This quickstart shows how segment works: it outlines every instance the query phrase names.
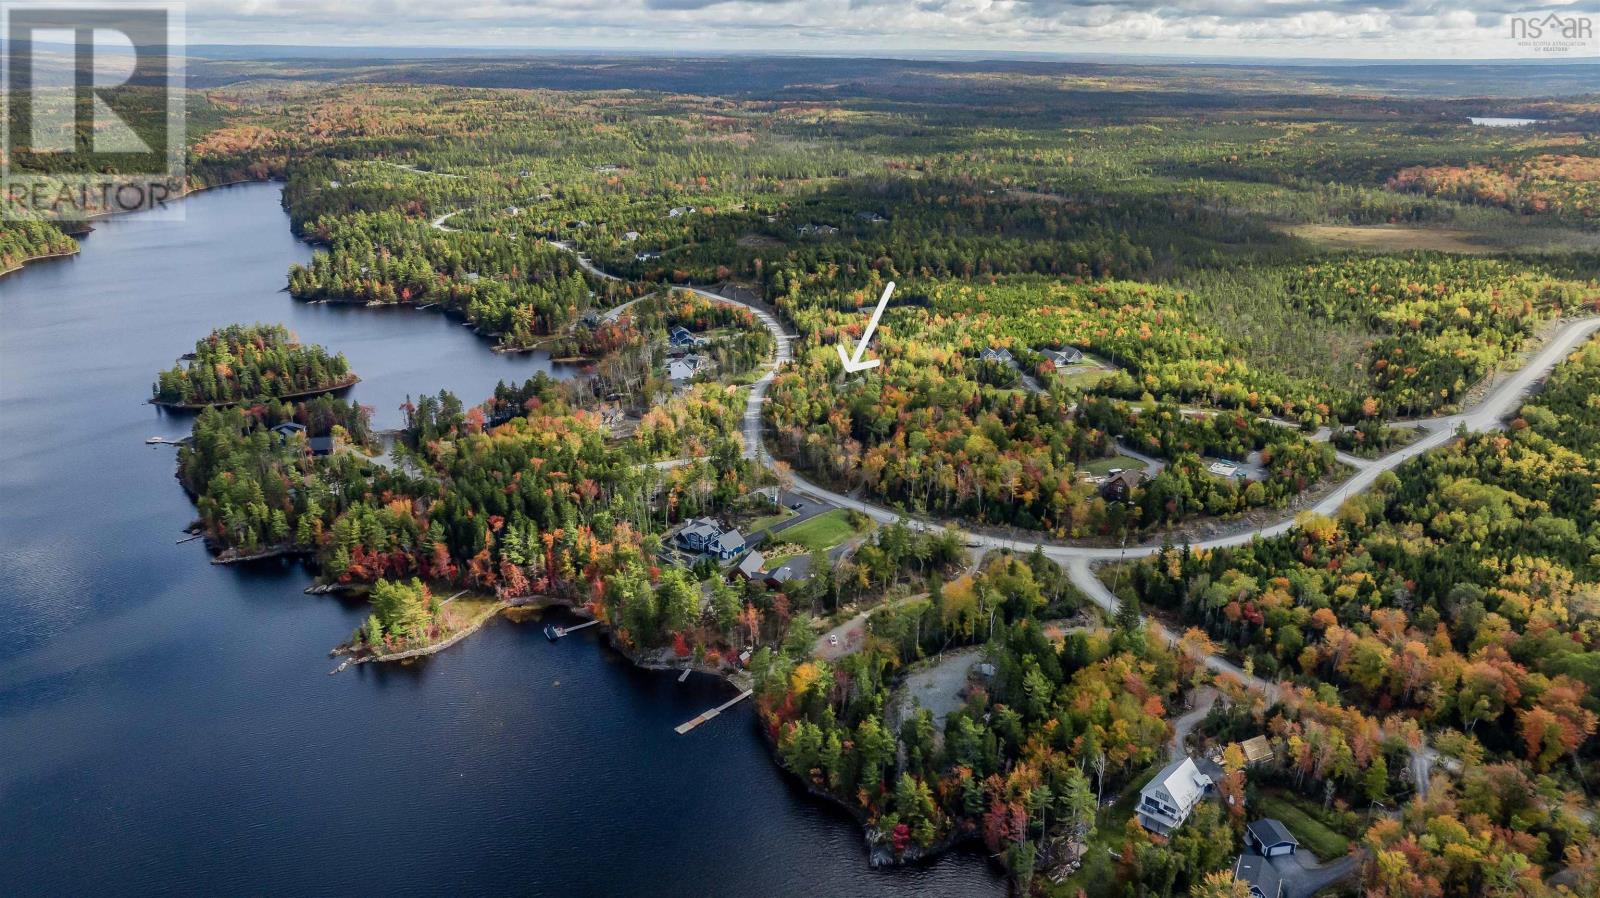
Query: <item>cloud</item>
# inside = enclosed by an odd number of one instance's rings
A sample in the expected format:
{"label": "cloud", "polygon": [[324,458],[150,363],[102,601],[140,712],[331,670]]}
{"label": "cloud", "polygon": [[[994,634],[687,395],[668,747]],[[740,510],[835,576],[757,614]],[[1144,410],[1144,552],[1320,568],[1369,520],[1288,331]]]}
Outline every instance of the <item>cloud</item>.
{"label": "cloud", "polygon": [[[674,51],[1003,51],[1391,58],[1510,57],[1524,55],[1510,38],[1507,17],[1528,12],[1517,0],[598,0],[251,0],[189,0],[190,42],[544,48],[616,48]],[[1555,0],[1540,9],[1578,12],[1589,0]]]}

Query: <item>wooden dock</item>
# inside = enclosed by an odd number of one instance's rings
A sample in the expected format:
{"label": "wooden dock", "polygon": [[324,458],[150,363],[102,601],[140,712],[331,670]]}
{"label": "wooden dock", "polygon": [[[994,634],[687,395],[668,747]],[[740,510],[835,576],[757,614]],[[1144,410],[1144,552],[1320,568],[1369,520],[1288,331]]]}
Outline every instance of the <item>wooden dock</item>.
{"label": "wooden dock", "polygon": [[597,625],[600,621],[597,619],[569,627],[551,626],[546,626],[544,630],[546,637],[552,642],[569,634],[588,627]]}
{"label": "wooden dock", "polygon": [[741,701],[749,697],[753,694],[752,690],[745,690],[738,695],[716,708],[709,710],[678,726],[674,729],[679,735],[683,735],[714,718]]}

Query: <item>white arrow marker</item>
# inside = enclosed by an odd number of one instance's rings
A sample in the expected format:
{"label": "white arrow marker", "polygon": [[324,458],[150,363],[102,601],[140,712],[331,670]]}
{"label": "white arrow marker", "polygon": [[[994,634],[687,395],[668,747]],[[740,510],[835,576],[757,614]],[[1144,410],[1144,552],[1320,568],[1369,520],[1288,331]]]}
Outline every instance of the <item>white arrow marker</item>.
{"label": "white arrow marker", "polygon": [[845,346],[840,344],[836,347],[846,372],[851,373],[867,370],[880,364],[880,359],[861,360],[895,287],[894,282],[889,282],[884,291],[855,349],[853,357],[847,356]]}

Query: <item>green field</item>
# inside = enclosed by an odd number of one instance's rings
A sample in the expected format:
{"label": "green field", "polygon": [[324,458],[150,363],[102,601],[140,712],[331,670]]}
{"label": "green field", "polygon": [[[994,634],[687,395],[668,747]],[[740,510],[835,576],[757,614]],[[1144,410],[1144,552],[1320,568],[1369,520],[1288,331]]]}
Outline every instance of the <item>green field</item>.
{"label": "green field", "polygon": [[1276,817],[1300,840],[1302,847],[1310,850],[1321,860],[1335,859],[1347,853],[1349,846],[1349,839],[1318,819],[1302,800],[1295,796],[1281,793],[1263,793],[1256,799],[1252,817]]}
{"label": "green field", "polygon": [[1140,469],[1144,468],[1144,463],[1136,459],[1120,455],[1109,458],[1095,460],[1080,466],[1079,470],[1099,476],[1107,476],[1112,469]]}
{"label": "green field", "polygon": [[776,513],[763,516],[749,522],[746,526],[747,531],[752,534],[778,525],[795,515],[794,511],[781,507]]}
{"label": "green field", "polygon": [[813,551],[831,549],[853,536],[856,532],[851,526],[844,510],[835,509],[774,534],[774,542],[799,545]]}

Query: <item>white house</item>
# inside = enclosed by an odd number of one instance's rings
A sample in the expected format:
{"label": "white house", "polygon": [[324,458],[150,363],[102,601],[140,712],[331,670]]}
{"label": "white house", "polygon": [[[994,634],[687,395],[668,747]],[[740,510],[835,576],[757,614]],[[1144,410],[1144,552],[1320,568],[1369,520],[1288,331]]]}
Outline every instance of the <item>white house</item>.
{"label": "white house", "polygon": [[1199,771],[1191,758],[1185,757],[1166,766],[1148,783],[1142,788],[1136,811],[1139,821],[1146,829],[1164,836],[1169,835],[1183,824],[1193,808],[1213,785],[1211,779]]}
{"label": "white house", "polygon": [[703,357],[691,354],[678,358],[669,359],[667,366],[668,379],[672,381],[686,381],[691,380],[709,366]]}

